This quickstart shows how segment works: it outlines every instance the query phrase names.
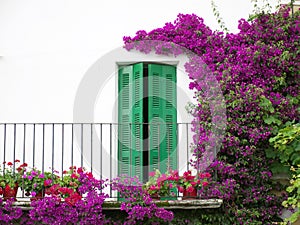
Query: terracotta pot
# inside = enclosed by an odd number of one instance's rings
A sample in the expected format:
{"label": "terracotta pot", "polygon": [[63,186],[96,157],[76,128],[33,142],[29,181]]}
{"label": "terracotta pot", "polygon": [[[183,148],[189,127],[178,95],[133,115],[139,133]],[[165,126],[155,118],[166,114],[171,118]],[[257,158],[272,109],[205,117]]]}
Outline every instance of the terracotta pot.
{"label": "terracotta pot", "polygon": [[16,198],[18,189],[18,185],[16,182],[15,187],[12,188],[7,184],[3,190],[3,199],[6,200],[11,198],[15,199],[13,200],[16,201]]}
{"label": "terracotta pot", "polygon": [[185,189],[183,192],[183,198],[181,198],[185,200],[190,199],[196,199],[197,197],[197,190],[195,189],[194,188],[193,192],[189,192]]}
{"label": "terracotta pot", "polygon": [[37,192],[35,197],[31,197],[30,200],[30,201],[34,201],[44,198],[45,194],[45,192],[44,191],[40,191],[38,192]]}

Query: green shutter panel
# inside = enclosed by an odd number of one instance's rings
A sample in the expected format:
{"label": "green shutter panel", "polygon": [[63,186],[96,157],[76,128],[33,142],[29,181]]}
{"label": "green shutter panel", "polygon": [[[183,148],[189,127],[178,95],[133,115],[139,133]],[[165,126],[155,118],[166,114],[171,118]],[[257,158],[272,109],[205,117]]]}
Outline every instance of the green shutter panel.
{"label": "green shutter panel", "polygon": [[119,164],[118,167],[118,171],[119,175],[124,174],[130,175],[130,160],[131,162],[130,155],[130,131],[129,127],[130,119],[130,109],[131,99],[129,94],[130,92],[130,85],[132,78],[133,66],[127,66],[119,70],[118,81],[118,120],[119,124],[118,131],[118,160]]}
{"label": "green shutter panel", "polygon": [[140,181],[144,180],[143,179],[143,172],[142,174],[143,168],[143,125],[142,127],[143,119],[143,63],[133,65],[133,78],[132,93],[133,97],[132,120],[132,134],[131,132],[132,140],[132,166],[133,164],[132,175],[134,176],[138,176]]}
{"label": "green shutter panel", "polygon": [[138,176],[141,181],[142,179],[142,165],[143,167],[142,148],[143,138],[141,126],[143,116],[142,112],[143,106],[143,83],[142,79],[143,75],[143,66],[141,63],[124,67],[119,70],[118,83],[118,120],[119,124],[118,135],[118,158],[119,162],[118,171],[119,174],[126,174],[130,176]]}
{"label": "green shutter panel", "polygon": [[165,94],[165,103],[164,107],[166,126],[166,136],[165,140],[166,144],[166,148],[165,157],[168,157],[167,160],[168,165],[170,165],[170,169],[174,170],[178,169],[177,162],[177,125],[177,98],[176,81],[177,83],[176,74],[176,68],[173,66],[163,66],[163,73],[165,80],[164,86]]}
{"label": "green shutter panel", "polygon": [[150,151],[149,158],[150,156],[150,172],[157,168],[164,174],[169,169],[177,169],[177,153],[176,149],[177,145],[177,121],[176,98],[176,68],[173,66],[166,65],[148,64],[148,76],[149,110],[148,114],[150,125],[149,147]]}

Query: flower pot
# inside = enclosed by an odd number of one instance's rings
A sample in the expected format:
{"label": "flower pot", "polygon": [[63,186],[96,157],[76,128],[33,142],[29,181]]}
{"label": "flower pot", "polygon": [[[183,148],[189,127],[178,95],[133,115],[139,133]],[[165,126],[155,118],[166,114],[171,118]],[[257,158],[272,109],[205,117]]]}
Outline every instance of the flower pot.
{"label": "flower pot", "polygon": [[30,198],[30,201],[34,201],[39,200],[43,198],[44,198],[45,194],[45,192],[44,191],[41,191],[37,192],[35,196]]}
{"label": "flower pot", "polygon": [[3,199],[6,200],[11,198],[15,199],[13,200],[16,201],[16,198],[18,189],[18,185],[16,182],[15,187],[11,188],[7,183],[5,187],[3,190]]}
{"label": "flower pot", "polygon": [[160,196],[157,194],[154,194],[150,195],[150,196],[153,201],[157,201],[160,200]]}
{"label": "flower pot", "polygon": [[183,198],[181,199],[185,200],[192,199],[196,199],[197,197],[197,190],[195,189],[191,192],[189,192],[185,189],[183,192]]}

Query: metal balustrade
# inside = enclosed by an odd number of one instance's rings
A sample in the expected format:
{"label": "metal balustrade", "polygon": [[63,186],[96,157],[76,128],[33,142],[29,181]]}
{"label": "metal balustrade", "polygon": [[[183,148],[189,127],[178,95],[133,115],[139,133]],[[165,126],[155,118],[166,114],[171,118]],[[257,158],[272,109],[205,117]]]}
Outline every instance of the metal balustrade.
{"label": "metal balustrade", "polygon": [[[13,162],[18,159],[21,163],[26,162],[29,167],[35,167],[43,172],[56,170],[61,176],[64,170],[68,170],[70,166],[84,167],[87,171],[91,171],[96,178],[101,179],[112,179],[118,176],[118,168],[120,164],[118,157],[118,145],[120,133],[125,126],[129,126],[131,143],[134,136],[131,130],[135,126],[143,127],[144,132],[151,126],[157,126],[164,127],[164,131],[158,129],[159,132],[165,132],[165,137],[170,137],[166,128],[169,124],[151,124],[145,123],[141,124],[97,123],[0,123],[0,162]],[[171,125],[176,127],[176,137],[171,137],[177,139],[176,151],[177,157],[177,170],[182,171],[190,170],[189,162],[192,158],[191,145],[193,134],[191,131],[191,124],[187,123],[178,123]],[[143,146],[137,151],[149,151],[149,140],[144,139]],[[110,198],[116,198],[117,194],[108,187],[104,191],[109,194]],[[168,156],[167,164],[170,163],[170,151],[168,145],[166,145]],[[18,198],[26,197],[22,191],[18,191]],[[149,162],[144,171],[149,172]],[[5,166],[3,163],[1,170],[4,170]],[[151,138],[148,132],[148,137]],[[130,145],[130,152],[132,150]]]}

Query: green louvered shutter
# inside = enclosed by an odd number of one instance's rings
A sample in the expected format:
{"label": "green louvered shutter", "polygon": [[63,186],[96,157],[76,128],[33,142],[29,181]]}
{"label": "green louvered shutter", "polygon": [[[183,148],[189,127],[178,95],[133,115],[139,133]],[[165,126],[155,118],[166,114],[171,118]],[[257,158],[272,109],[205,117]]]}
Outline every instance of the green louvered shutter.
{"label": "green louvered shutter", "polygon": [[119,163],[118,170],[119,174],[126,174],[130,176],[138,176],[140,180],[142,180],[143,154],[143,135],[141,127],[141,124],[143,120],[143,83],[142,79],[143,75],[143,63],[132,65],[124,67],[119,70],[118,83],[118,119],[119,123],[118,136],[118,157]]}
{"label": "green louvered shutter", "polygon": [[149,153],[150,161],[150,172],[157,168],[164,174],[169,169],[177,169],[177,121],[176,98],[176,69],[174,66],[153,64],[148,64],[148,85],[149,99],[148,103],[149,107],[148,116],[150,124],[150,132],[149,145],[150,155]]}
{"label": "green louvered shutter", "polygon": [[131,135],[132,139],[132,163],[133,167],[132,174],[134,176],[138,176],[140,181],[144,180],[143,179],[143,124],[142,126],[143,120],[143,65],[144,64],[140,63],[133,66],[133,84],[132,93],[133,97],[132,120],[132,131]]}
{"label": "green louvered shutter", "polygon": [[118,83],[118,119],[119,123],[118,132],[118,159],[119,165],[118,169],[119,175],[126,174],[130,175],[130,130],[129,126],[130,120],[130,107],[131,99],[129,95],[130,91],[130,85],[132,78],[133,66],[127,66],[119,70]]}

